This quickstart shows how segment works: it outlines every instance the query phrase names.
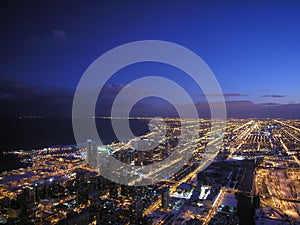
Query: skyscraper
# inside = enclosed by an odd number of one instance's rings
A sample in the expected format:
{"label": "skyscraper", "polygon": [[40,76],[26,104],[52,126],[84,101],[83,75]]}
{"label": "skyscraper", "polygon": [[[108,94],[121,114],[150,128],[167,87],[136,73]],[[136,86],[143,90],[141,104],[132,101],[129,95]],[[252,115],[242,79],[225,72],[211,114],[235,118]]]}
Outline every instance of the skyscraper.
{"label": "skyscraper", "polygon": [[95,168],[97,167],[97,149],[96,147],[92,145],[92,140],[88,139],[90,140],[87,140],[87,161],[90,167]]}
{"label": "skyscraper", "polygon": [[162,189],[161,196],[162,207],[163,209],[167,209],[169,208],[170,200],[170,192],[169,187],[165,187]]}

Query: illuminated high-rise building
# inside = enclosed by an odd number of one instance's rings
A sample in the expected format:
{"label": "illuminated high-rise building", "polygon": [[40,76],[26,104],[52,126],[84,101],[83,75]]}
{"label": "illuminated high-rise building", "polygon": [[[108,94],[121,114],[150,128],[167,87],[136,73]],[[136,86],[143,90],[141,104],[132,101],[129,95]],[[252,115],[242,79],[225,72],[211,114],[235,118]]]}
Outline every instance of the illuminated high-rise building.
{"label": "illuminated high-rise building", "polygon": [[90,167],[95,168],[97,167],[97,150],[96,146],[93,146],[92,144],[92,140],[88,139],[90,140],[87,140],[87,161]]}
{"label": "illuminated high-rise building", "polygon": [[169,187],[164,187],[162,190],[161,194],[161,198],[162,208],[167,209],[169,208],[170,200],[170,192]]}

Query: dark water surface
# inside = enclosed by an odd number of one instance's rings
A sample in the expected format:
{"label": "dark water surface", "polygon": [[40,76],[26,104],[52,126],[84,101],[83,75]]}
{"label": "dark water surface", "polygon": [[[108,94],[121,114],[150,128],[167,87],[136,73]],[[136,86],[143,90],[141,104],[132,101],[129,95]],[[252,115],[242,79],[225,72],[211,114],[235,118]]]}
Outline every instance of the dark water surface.
{"label": "dark water surface", "polygon": [[[251,200],[249,197],[242,196],[238,196],[238,214],[240,221],[240,225],[254,225],[255,223],[253,217],[253,208]],[[253,178],[253,174],[255,166],[254,165],[254,161],[245,161],[246,167],[246,169],[242,183],[240,188],[242,191],[251,192],[252,188]]]}
{"label": "dark water surface", "polygon": [[[0,172],[13,170],[22,167],[26,166],[24,164],[20,162],[20,160],[16,155],[10,154],[3,154],[1,151],[0,154]],[[1,185],[1,180],[0,183]]]}
{"label": "dark water surface", "polygon": [[[0,119],[1,132],[0,135],[0,152],[7,151],[25,149],[23,150],[38,149],[59,145],[71,145],[76,143],[73,133],[71,117],[67,119],[47,118],[40,119]],[[114,141],[118,141],[114,133],[109,119],[96,119],[96,123],[98,130],[102,129],[99,135],[104,144],[108,144]],[[130,125],[133,133],[137,136],[148,133],[149,131],[147,120],[139,120],[135,119],[130,121]]]}
{"label": "dark water surface", "polygon": [[[44,118],[42,119],[0,119],[1,132],[0,135],[0,172],[16,169],[26,166],[20,162],[20,158],[12,154],[3,154],[4,151],[21,150],[42,149],[46,147],[70,145],[74,145],[76,142],[73,134],[72,123],[71,119]],[[101,141],[105,144],[109,144],[114,141],[115,142],[119,141],[116,137],[109,119],[96,119],[96,124]],[[149,132],[148,124],[148,120],[140,120],[134,119],[129,121],[132,132],[135,136],[139,136]]]}

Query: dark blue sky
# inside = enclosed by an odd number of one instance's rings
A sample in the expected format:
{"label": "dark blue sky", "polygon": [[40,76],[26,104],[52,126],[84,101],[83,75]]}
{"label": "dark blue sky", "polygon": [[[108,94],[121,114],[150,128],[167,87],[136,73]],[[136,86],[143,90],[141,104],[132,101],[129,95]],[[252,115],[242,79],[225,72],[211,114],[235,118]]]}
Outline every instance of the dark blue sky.
{"label": "dark blue sky", "polygon": [[[103,53],[119,45],[138,40],[156,39],[173,42],[184,46],[195,52],[205,61],[215,74],[222,88],[228,103],[228,116],[245,117],[300,117],[300,93],[299,89],[300,79],[300,1],[166,1],[162,3],[158,1],[80,1],[0,1],[1,34],[0,41],[0,100],[4,109],[2,114],[11,115],[34,114],[48,115],[49,109],[56,107],[57,115],[70,115],[72,96],[81,76],[90,64]],[[185,87],[195,102],[202,102],[206,99],[201,95],[201,91],[185,76],[173,68],[148,63],[144,65],[137,65],[124,69],[110,81],[110,89],[119,88],[143,74],[163,73]]]}

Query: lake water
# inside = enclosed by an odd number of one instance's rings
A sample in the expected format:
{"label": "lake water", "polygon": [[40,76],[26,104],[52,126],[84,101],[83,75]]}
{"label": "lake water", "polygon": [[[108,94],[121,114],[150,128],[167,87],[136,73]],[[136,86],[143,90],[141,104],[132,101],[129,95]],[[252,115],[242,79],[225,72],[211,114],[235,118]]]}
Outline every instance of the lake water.
{"label": "lake water", "polygon": [[[23,150],[38,149],[59,145],[71,145],[76,143],[74,138],[71,119],[63,119],[45,118],[43,119],[5,119],[0,120],[1,126],[0,152],[7,151],[25,149]],[[108,119],[96,119],[96,124],[99,131],[101,128],[100,138],[104,144],[108,144],[114,141],[118,141],[111,126],[111,121]],[[130,121],[130,125],[133,133],[137,136],[145,134],[149,131],[147,120],[141,120],[135,119]]]}
{"label": "lake water", "polygon": [[[73,145],[76,143],[74,138],[71,119],[62,119],[47,118],[43,119],[1,119],[0,148],[0,172],[7,170],[7,171],[20,168],[20,167],[24,166],[16,156],[11,154],[1,154],[5,151],[20,150],[42,149],[46,147],[69,145]],[[97,129],[106,132],[101,132],[100,136],[102,143],[107,144],[118,141],[114,133],[110,119],[96,119]],[[139,120],[135,119],[130,121],[130,127],[135,136],[139,136],[149,132],[148,124],[148,120]]]}

